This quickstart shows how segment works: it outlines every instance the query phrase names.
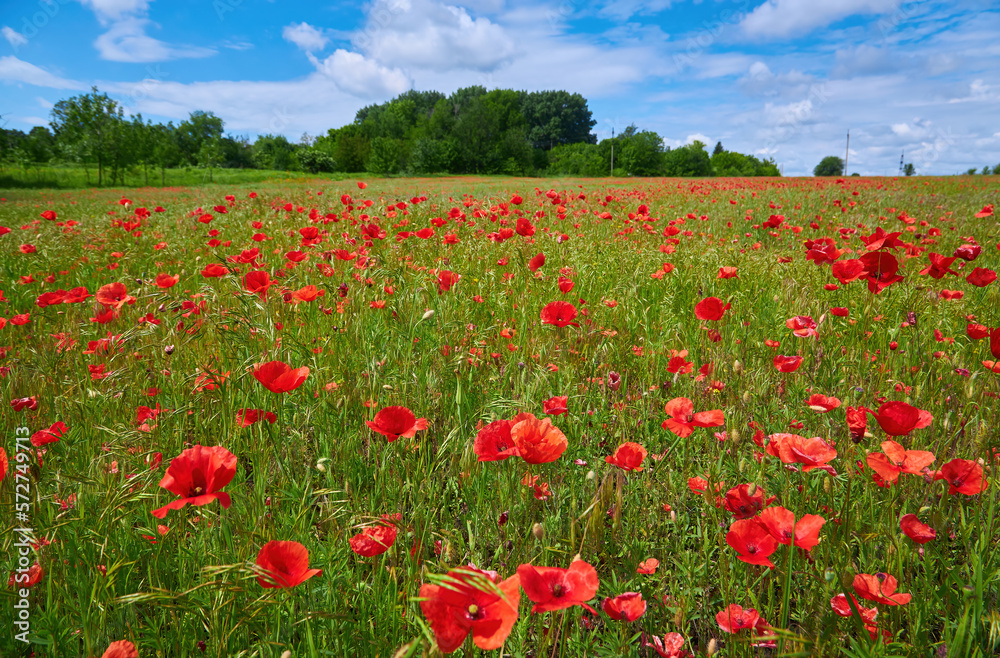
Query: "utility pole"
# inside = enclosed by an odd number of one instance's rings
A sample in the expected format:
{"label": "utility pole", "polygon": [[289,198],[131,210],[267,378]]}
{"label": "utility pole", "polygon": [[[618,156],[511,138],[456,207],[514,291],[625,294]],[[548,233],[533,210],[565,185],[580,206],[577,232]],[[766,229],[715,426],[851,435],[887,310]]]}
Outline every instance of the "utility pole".
{"label": "utility pole", "polygon": [[847,135],[847,146],[845,154],[844,165],[844,177],[848,176],[848,169],[847,164],[848,166],[849,150],[849,129]]}
{"label": "utility pole", "polygon": [[904,161],[905,151],[903,151],[902,153],[901,151],[901,156],[898,175],[900,176],[904,175]]}
{"label": "utility pole", "polygon": [[611,170],[609,176],[613,177],[614,161],[614,126],[612,129],[611,159]]}

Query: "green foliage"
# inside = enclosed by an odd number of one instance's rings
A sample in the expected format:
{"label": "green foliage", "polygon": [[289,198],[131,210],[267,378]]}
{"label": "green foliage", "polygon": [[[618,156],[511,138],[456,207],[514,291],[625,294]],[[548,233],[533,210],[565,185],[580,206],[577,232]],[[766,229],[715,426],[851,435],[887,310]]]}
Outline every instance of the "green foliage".
{"label": "green foliage", "polygon": [[252,157],[255,167],[262,169],[293,171],[299,169],[299,161],[295,156],[298,146],[292,143],[282,135],[260,135],[252,146]]}
{"label": "green foliage", "polygon": [[837,156],[826,156],[814,169],[813,176],[840,176],[844,175],[844,160]]}
{"label": "green foliage", "polygon": [[554,176],[571,176],[594,177],[605,176],[609,174],[609,159],[602,153],[602,149],[597,145],[586,143],[575,143],[577,144],[559,145],[548,152],[548,164],[547,175]]}
{"label": "green foliage", "polygon": [[779,176],[780,172],[776,164],[770,159],[762,161],[752,155],[745,155],[736,152],[722,151],[713,154],[710,161],[714,176],[733,177]]}
{"label": "green foliage", "polygon": [[916,174],[915,166],[911,163],[905,163],[903,170],[905,176],[912,176]]}
{"label": "green foliage", "polygon": [[674,177],[703,177],[712,175],[712,161],[706,150],[706,145],[697,139],[691,144],[668,151],[665,156],[665,168],[664,175]]}
{"label": "green foliage", "polygon": [[311,173],[328,173],[336,171],[336,162],[327,152],[318,148],[311,147],[309,148],[301,148],[295,153],[302,170]]}

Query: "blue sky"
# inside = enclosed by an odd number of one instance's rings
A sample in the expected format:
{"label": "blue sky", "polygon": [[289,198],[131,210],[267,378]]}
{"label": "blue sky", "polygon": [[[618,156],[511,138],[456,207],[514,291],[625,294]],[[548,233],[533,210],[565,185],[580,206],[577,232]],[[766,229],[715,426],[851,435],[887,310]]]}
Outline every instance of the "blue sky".
{"label": "blue sky", "polygon": [[32,0],[15,3],[0,3],[0,116],[5,127],[24,130],[47,123],[53,103],[97,86],[133,112],[158,121],[183,121],[192,110],[211,111],[224,119],[227,132],[238,135],[283,134],[295,141],[351,122],[358,108],[387,100],[409,88],[450,92],[469,85],[532,90],[562,89],[583,94],[589,101],[600,139],[631,124],[659,133],[670,147],[701,139],[711,148],[719,140],[729,149],[776,159],[786,175],[808,175],[824,155],[843,155],[847,130],[851,131],[850,171],[870,175],[895,175],[902,151],[920,174],[951,174],[1000,162],[1000,9],[992,0],[925,1],[875,0],[661,0],[650,2],[585,2],[578,0],[376,0],[363,4],[254,0]]}

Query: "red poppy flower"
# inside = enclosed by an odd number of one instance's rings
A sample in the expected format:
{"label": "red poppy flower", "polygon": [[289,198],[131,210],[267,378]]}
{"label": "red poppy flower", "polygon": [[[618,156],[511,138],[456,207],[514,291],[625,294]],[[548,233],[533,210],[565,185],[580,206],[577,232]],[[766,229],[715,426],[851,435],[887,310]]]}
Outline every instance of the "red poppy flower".
{"label": "red poppy flower", "polygon": [[409,408],[400,406],[390,406],[382,409],[377,413],[372,421],[365,421],[369,428],[376,432],[385,436],[389,442],[395,442],[399,437],[414,438],[417,431],[427,429],[427,418],[417,418]]}
{"label": "red poppy flower", "polygon": [[9,465],[7,454],[4,448],[0,446],[0,484],[3,480],[5,478],[8,471]]}
{"label": "red poppy flower", "polygon": [[724,411],[720,410],[715,410],[693,413],[693,402],[689,398],[679,397],[668,402],[665,407],[665,411],[670,417],[661,424],[662,428],[670,431],[682,438],[690,436],[694,431],[694,427],[716,427],[725,425]]}
{"label": "red poppy flower", "polygon": [[373,557],[388,551],[395,541],[398,533],[398,526],[394,523],[401,520],[403,516],[399,513],[382,515],[381,519],[377,524],[366,527],[362,532],[350,538],[349,543],[351,550],[362,557]]}
{"label": "red poppy flower", "polygon": [[528,564],[519,565],[517,572],[527,598],[535,603],[530,612],[535,613],[559,610],[579,605],[596,615],[597,611],[585,602],[595,597],[599,584],[597,573],[593,566],[582,560],[575,560],[568,569],[553,567],[538,567]]}
{"label": "red poppy flower", "polygon": [[794,513],[782,507],[770,507],[760,512],[759,521],[777,542],[784,545],[791,545],[809,551],[819,543],[818,535],[826,520],[821,516],[809,514],[804,515],[796,521]]}
{"label": "red poppy flower", "polygon": [[833,315],[837,317],[847,317],[849,314],[849,309],[845,307],[831,307],[829,312]]}
{"label": "red poppy flower", "polygon": [[220,490],[235,477],[237,457],[221,446],[207,447],[196,445],[184,451],[172,460],[160,482],[160,486],[182,497],[165,506],[152,511],[153,516],[161,519],[165,517],[169,510],[178,510],[189,504],[196,506],[205,505],[217,499],[225,510],[231,506],[230,496]]}
{"label": "red poppy flower", "polygon": [[739,605],[731,604],[717,614],[715,618],[721,630],[726,633],[735,634],[741,630],[748,629],[757,630],[762,628],[767,625],[755,609],[749,608],[745,609]]}
{"label": "red poppy flower", "polygon": [[865,436],[867,427],[867,416],[870,410],[864,407],[860,407],[856,408],[848,406],[845,411],[846,419],[852,440],[856,443],[860,442]]}
{"label": "red poppy flower", "polygon": [[58,442],[68,429],[64,422],[60,421],[55,423],[48,429],[35,432],[31,437],[31,444],[36,447],[40,447],[47,444]]}
{"label": "red poppy flower", "polygon": [[424,584],[419,591],[421,611],[429,622],[440,650],[444,653],[451,653],[461,647],[470,632],[474,643],[481,650],[493,650],[501,647],[510,633],[517,618],[520,598],[520,577],[515,575],[497,584],[496,575],[471,567],[462,566],[451,571],[442,579],[440,585]]}
{"label": "red poppy flower", "polygon": [[216,263],[209,263],[201,272],[202,276],[206,278],[214,278],[223,276],[229,273],[229,270],[223,265]]}
{"label": "red poppy flower", "polygon": [[161,273],[156,276],[155,285],[161,288],[167,289],[172,287],[179,282],[179,275],[170,275]]}
{"label": "red poppy flower", "polygon": [[817,325],[811,316],[794,316],[786,321],[786,327],[793,330],[794,335],[800,337],[813,337],[817,336]]}
{"label": "red poppy flower", "polygon": [[325,296],[325,291],[316,287],[315,285],[309,284],[297,290],[286,293],[288,296],[285,300],[295,304],[305,302],[310,302],[314,301],[320,297]]}
{"label": "red poppy flower", "polygon": [[994,204],[987,204],[982,210],[975,214],[975,218],[983,218],[988,217],[993,215],[994,209]]}
{"label": "red poppy flower", "polygon": [[986,268],[976,267],[966,278],[967,282],[978,287],[984,287],[996,281],[998,275],[995,271]]}
{"label": "red poppy flower", "polygon": [[648,558],[637,566],[636,573],[649,575],[655,574],[660,562],[655,558]]}
{"label": "red poppy flower", "polygon": [[682,649],[684,642],[683,636],[675,632],[664,634],[662,640],[656,636],[651,636],[652,642],[648,641],[644,634],[641,641],[642,646],[654,649],[661,658],[686,658],[691,655]]}
{"label": "red poppy flower", "polygon": [[572,291],[576,284],[570,279],[564,276],[560,276],[557,283],[558,287],[562,294],[566,294]]}
{"label": "red poppy flower", "polygon": [[46,210],[39,215],[44,219],[50,221],[55,221],[57,218],[57,212],[50,210]]}
{"label": "red poppy flower", "polygon": [[827,463],[838,455],[836,450],[831,447],[820,437],[806,438],[798,435],[786,433],[777,433],[769,436],[766,451],[770,455],[778,457],[782,462],[788,464],[799,463],[803,464],[803,473],[815,469],[823,469],[835,476],[835,470]]}
{"label": "red poppy flower", "polygon": [[23,313],[12,316],[9,321],[13,325],[18,326],[22,326],[27,324],[30,320],[30,313]]}
{"label": "red poppy flower", "polygon": [[33,396],[11,400],[10,404],[14,411],[21,411],[26,408],[31,411],[38,409],[38,403],[37,396]]}
{"label": "red poppy flower", "polygon": [[839,280],[843,286],[853,281],[864,277],[866,273],[864,263],[858,259],[849,259],[847,260],[841,260],[834,263],[831,268],[832,275]]}
{"label": "red poppy flower", "polygon": [[956,258],[960,258],[968,262],[974,261],[982,253],[982,247],[977,244],[965,244],[958,247],[953,254]]}
{"label": "red poppy flower", "polygon": [[936,458],[934,454],[930,452],[917,450],[905,450],[902,445],[894,441],[888,440],[881,444],[884,453],[869,453],[866,460],[869,467],[879,474],[885,482],[890,484],[895,483],[901,473],[920,475]]}
{"label": "red poppy flower", "polygon": [[459,282],[461,276],[449,270],[441,270],[438,275],[437,280],[439,295],[450,290],[455,285]]}
{"label": "red poppy flower", "polygon": [[860,259],[866,271],[864,277],[867,281],[869,292],[877,294],[887,287],[903,280],[903,276],[898,274],[899,265],[897,259],[890,253],[879,251],[864,254]]}
{"label": "red poppy flower", "polygon": [[274,393],[286,393],[296,389],[302,385],[310,373],[310,369],[305,366],[293,369],[286,363],[279,361],[271,361],[260,365],[253,371],[253,375],[265,388]]}
{"label": "red poppy flower", "polygon": [[988,480],[983,480],[983,467],[975,461],[962,459],[953,459],[942,466],[941,470],[933,474],[935,480],[943,479],[949,482],[949,494],[960,493],[966,495],[974,495],[984,492],[988,485]]}
{"label": "red poppy flower", "polygon": [[512,420],[501,419],[493,422],[480,429],[474,441],[474,451],[479,461],[501,461],[513,456],[517,456],[518,452],[511,435],[511,427],[522,420],[528,418],[531,414],[520,414]]}
{"label": "red poppy flower", "polygon": [[723,505],[725,509],[734,515],[736,520],[751,518],[775,500],[774,496],[768,498],[763,490],[754,484],[742,484],[729,490],[724,497]]}
{"label": "red poppy flower", "polygon": [[724,304],[721,299],[714,297],[708,297],[697,303],[695,309],[695,318],[707,321],[716,321],[721,320],[725,313],[732,305],[728,303]]}
{"label": "red poppy flower", "polygon": [[1000,326],[990,329],[990,350],[993,357],[1000,360]]}
{"label": "red poppy flower", "polygon": [[548,415],[556,416],[561,415],[566,415],[568,412],[568,396],[555,396],[543,401],[543,412]]}
{"label": "red poppy flower", "polygon": [[905,593],[896,593],[897,583],[896,578],[879,572],[878,574],[857,574],[853,581],[853,587],[856,594],[862,598],[889,606],[905,605],[909,603],[912,595]]}
{"label": "red poppy flower", "polygon": [[812,410],[821,413],[826,413],[841,406],[841,401],[835,397],[830,397],[818,394],[811,395],[806,404]]}
{"label": "red poppy flower", "polygon": [[244,289],[253,294],[256,294],[262,300],[266,300],[267,292],[269,288],[277,283],[271,281],[269,272],[261,270],[253,270],[244,275],[243,281],[244,285]]}
{"label": "red poppy flower", "polygon": [[931,527],[922,523],[915,514],[906,514],[900,518],[900,527],[904,534],[917,544],[923,544],[932,541],[936,538],[936,531]]}
{"label": "red poppy flower", "polygon": [[276,423],[277,417],[274,412],[269,412],[259,409],[241,409],[237,411],[236,419],[237,425],[242,428],[252,425],[264,419],[271,424]]}
{"label": "red poppy flower", "polygon": [[834,239],[829,237],[825,237],[815,240],[806,240],[804,245],[807,250],[806,255],[807,260],[812,260],[818,265],[825,264],[832,264],[839,258],[842,252],[836,248],[836,243]]}
{"label": "red poppy flower", "polygon": [[270,541],[262,547],[257,556],[256,563],[261,569],[267,572],[269,576],[257,576],[258,583],[264,588],[289,588],[294,587],[314,576],[321,575],[323,570],[308,568],[308,550],[300,543],[293,541]]}
{"label": "red poppy flower", "polygon": [[128,295],[125,285],[119,282],[103,285],[95,294],[97,301],[106,307],[112,307],[119,310],[124,304],[135,304],[136,298]]}
{"label": "red poppy flower", "polygon": [[614,455],[606,456],[605,461],[626,471],[643,471],[641,463],[649,452],[640,444],[632,442],[625,442],[618,447]]}
{"label": "red poppy flower", "polygon": [[930,265],[920,271],[919,274],[924,275],[929,275],[935,279],[940,279],[946,274],[958,275],[958,273],[950,269],[951,264],[956,260],[956,257],[946,257],[940,254],[934,253],[929,254]]}
{"label": "red poppy flower", "polygon": [[568,441],[566,436],[546,418],[539,419],[531,414],[522,414],[519,421],[511,427],[511,436],[520,457],[530,464],[538,464],[551,462],[558,459],[568,446]]}
{"label": "red poppy flower", "polygon": [[931,424],[933,417],[929,412],[919,409],[901,401],[893,401],[882,404],[877,412],[868,411],[873,415],[883,431],[892,436],[905,436],[914,430],[927,427]]}
{"label": "red poppy flower", "polygon": [[579,324],[573,321],[577,315],[577,309],[573,304],[563,301],[555,301],[547,304],[541,311],[540,317],[542,324],[549,324],[558,327],[564,327],[568,325],[579,327]]}
{"label": "red poppy flower", "polygon": [[534,235],[536,230],[535,226],[527,219],[522,217],[517,219],[515,230],[516,233],[524,237],[530,237]]}
{"label": "red poppy flower", "polygon": [[726,535],[726,541],[728,545],[738,552],[738,559],[749,564],[771,567],[775,566],[768,558],[777,550],[777,543],[765,527],[755,518],[735,520]]}
{"label": "red poppy flower", "polygon": [[642,598],[642,594],[638,592],[627,592],[612,598],[610,597],[604,599],[602,605],[603,610],[612,620],[632,622],[645,615],[647,604]]}
{"label": "red poppy flower", "polygon": [[545,257],[543,253],[539,253],[530,260],[528,266],[530,271],[535,272],[543,266],[545,262]]}
{"label": "red poppy flower", "polygon": [[35,246],[31,244],[22,244],[19,248],[20,252],[26,254],[35,253],[37,250]]}
{"label": "red poppy flower", "polygon": [[773,365],[779,372],[788,373],[795,372],[802,364],[805,359],[801,356],[792,356],[778,355],[773,358]]}
{"label": "red poppy flower", "polygon": [[138,650],[132,642],[125,640],[120,640],[111,643],[100,658],[138,658]]}
{"label": "red poppy flower", "polygon": [[723,279],[738,278],[738,272],[736,267],[728,266],[721,266],[719,270],[717,277],[719,279]]}

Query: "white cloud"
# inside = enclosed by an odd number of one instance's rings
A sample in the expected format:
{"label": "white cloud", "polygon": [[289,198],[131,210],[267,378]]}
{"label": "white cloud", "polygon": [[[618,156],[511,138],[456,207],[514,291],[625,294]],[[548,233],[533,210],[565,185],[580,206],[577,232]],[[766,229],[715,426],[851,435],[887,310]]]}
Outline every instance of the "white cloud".
{"label": "white cloud", "polygon": [[304,22],[297,25],[295,24],[288,25],[283,28],[282,35],[284,39],[294,44],[304,51],[309,53],[323,50],[329,40],[323,35],[322,31]]}
{"label": "white cloud", "polygon": [[16,49],[28,43],[28,39],[8,26],[4,26],[0,31],[9,44]]}
{"label": "white cloud", "polygon": [[343,91],[362,99],[374,99],[397,95],[411,88],[412,82],[404,72],[396,68],[388,68],[360,54],[337,49],[334,53],[321,62],[310,55],[320,74],[331,80]]}
{"label": "white cloud", "polygon": [[81,4],[92,9],[98,17],[102,24],[106,24],[110,21],[116,21],[128,16],[143,13],[147,10],[150,0],[80,0]]}
{"label": "white cloud", "polygon": [[511,59],[516,51],[514,40],[503,27],[483,17],[472,18],[466,9],[443,4],[434,0],[377,0],[370,11],[366,26],[353,36],[354,45],[369,57],[389,67],[418,68],[442,72],[460,69],[470,69],[484,72],[493,70]]}
{"label": "white cloud", "polygon": [[12,56],[2,56],[0,60],[0,80],[7,82],[21,83],[30,85],[60,89],[76,90],[88,88],[83,83],[57,76],[39,67]]}
{"label": "white cloud", "polygon": [[814,29],[826,26],[850,16],[858,14],[880,14],[893,11],[899,4],[899,0],[767,0],[743,19],[740,25],[748,36],[761,39],[805,36]]}
{"label": "white cloud", "polygon": [[145,32],[151,21],[144,18],[127,18],[117,22],[105,33],[98,37],[94,44],[102,59],[119,62],[140,63],[156,62],[184,58],[198,58],[210,56],[216,53],[215,49],[195,46],[174,46],[149,36]]}

